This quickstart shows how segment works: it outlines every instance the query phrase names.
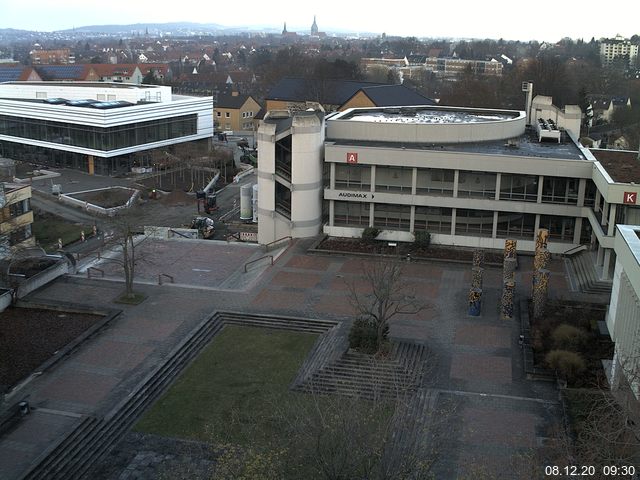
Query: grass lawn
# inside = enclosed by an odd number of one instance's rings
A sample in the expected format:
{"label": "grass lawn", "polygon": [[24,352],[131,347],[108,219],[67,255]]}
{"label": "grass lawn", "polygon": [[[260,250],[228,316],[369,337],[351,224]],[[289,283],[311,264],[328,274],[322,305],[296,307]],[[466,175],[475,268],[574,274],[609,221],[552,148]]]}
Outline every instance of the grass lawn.
{"label": "grass lawn", "polygon": [[197,358],[163,397],[159,399],[135,426],[135,431],[221,443],[247,444],[248,440],[242,428],[237,428],[236,424],[252,426],[251,444],[262,443],[260,439],[279,435],[280,429],[272,420],[271,409],[275,402],[285,402],[294,394],[287,388],[318,336],[309,334],[228,325]]}
{"label": "grass lawn", "polygon": [[32,225],[32,232],[41,247],[48,251],[55,251],[59,248],[57,242],[60,237],[64,245],[80,240],[80,234],[83,229],[87,237],[92,233],[92,225],[81,225],[70,223],[54,218],[44,218],[37,216]]}

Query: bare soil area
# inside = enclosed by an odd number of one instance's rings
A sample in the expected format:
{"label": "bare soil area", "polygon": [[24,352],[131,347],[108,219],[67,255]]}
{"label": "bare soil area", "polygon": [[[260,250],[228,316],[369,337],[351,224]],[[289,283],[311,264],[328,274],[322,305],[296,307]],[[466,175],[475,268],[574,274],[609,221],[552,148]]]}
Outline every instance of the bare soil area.
{"label": "bare soil area", "polygon": [[105,208],[111,208],[121,206],[126,204],[133,194],[135,190],[123,188],[116,188],[112,189],[108,189],[97,191],[73,194],[68,196]]}
{"label": "bare soil area", "polygon": [[79,336],[92,325],[104,317],[96,315],[63,312],[51,310],[10,307],[0,314],[0,381],[0,392],[4,392],[17,383],[50,357],[57,351]]}

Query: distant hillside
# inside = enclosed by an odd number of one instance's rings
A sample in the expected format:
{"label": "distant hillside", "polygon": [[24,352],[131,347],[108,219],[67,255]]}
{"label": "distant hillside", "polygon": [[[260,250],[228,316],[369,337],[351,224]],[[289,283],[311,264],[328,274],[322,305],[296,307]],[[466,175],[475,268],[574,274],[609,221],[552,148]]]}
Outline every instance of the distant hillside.
{"label": "distant hillside", "polygon": [[113,34],[121,32],[139,31],[143,31],[147,30],[151,31],[213,31],[224,30],[228,27],[216,24],[206,24],[190,22],[173,22],[169,23],[142,23],[122,25],[96,25],[79,27],[60,31],[67,33],[75,32],[86,33],[96,33]]}

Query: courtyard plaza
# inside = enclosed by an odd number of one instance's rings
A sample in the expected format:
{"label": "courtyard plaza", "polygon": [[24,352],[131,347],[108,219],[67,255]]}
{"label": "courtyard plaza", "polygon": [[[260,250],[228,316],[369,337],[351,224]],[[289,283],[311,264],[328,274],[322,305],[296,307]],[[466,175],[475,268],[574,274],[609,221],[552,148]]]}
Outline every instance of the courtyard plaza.
{"label": "courtyard plaza", "polygon": [[[28,300],[46,303],[61,302],[123,311],[108,327],[87,341],[50,371],[31,380],[18,394],[27,398],[33,409],[14,429],[0,437],[0,478],[19,479],[51,445],[64,439],[85,415],[99,417],[121,402],[155,365],[206,317],[217,311],[280,315],[345,322],[353,319],[354,312],[349,300],[349,285],[362,292],[367,288],[362,269],[371,258],[306,253],[313,241],[299,239],[266,255],[260,247],[201,241],[167,241],[148,248],[136,276],[135,290],[148,296],[140,305],[121,305],[113,302],[123,291],[122,276],[111,266],[99,265],[106,270],[104,278],[87,278],[86,272],[65,276],[33,293]],[[425,344],[433,354],[423,387],[435,393],[438,403],[456,404],[435,470],[439,478],[457,478],[472,473],[474,465],[497,470],[507,468],[515,456],[541,445],[549,429],[559,421],[559,395],[553,384],[526,380],[519,343],[519,318],[507,321],[499,318],[502,277],[501,268],[485,268],[482,313],[478,318],[468,316],[467,296],[471,280],[471,265],[445,262],[404,263],[403,277],[414,296],[428,307],[415,314],[398,315],[391,321],[390,338]],[[553,259],[551,264],[550,297],[571,297],[563,260]],[[532,257],[521,257],[516,276],[517,300],[531,296]],[[157,284],[158,272],[174,277],[174,283]],[[273,266],[267,258],[248,268],[246,263],[273,254]]]}

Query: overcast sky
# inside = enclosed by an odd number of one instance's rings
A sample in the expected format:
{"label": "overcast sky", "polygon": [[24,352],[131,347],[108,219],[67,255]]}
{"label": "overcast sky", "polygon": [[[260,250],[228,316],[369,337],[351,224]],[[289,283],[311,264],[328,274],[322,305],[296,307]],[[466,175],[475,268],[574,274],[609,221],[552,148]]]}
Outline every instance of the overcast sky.
{"label": "overcast sky", "polygon": [[321,0],[314,2],[283,0],[246,0],[238,2],[226,2],[195,0],[101,0],[0,0],[0,28],[11,28],[48,31],[91,25],[184,21],[221,24],[228,26],[269,26],[280,28],[285,20],[290,31],[308,32],[315,13],[320,31],[344,30],[380,33],[385,32],[389,35],[429,37],[461,37],[556,41],[563,37],[581,38],[585,39],[616,36],[617,32],[627,37],[640,32],[640,8],[638,0],[619,0],[611,7],[603,0],[518,1],[514,0],[443,0],[401,1]]}

